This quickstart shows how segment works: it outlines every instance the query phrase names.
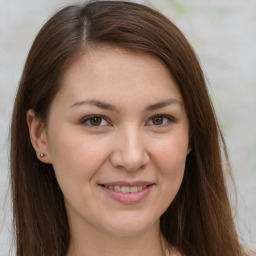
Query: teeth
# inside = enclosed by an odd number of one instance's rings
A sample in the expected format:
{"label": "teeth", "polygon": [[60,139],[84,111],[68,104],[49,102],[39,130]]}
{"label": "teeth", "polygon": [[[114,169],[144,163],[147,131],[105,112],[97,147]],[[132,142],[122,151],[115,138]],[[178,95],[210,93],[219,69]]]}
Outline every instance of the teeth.
{"label": "teeth", "polygon": [[145,184],[145,186],[141,186],[143,185],[128,187],[130,186],[109,186],[105,185],[106,188],[117,191],[117,192],[128,193],[136,193],[147,187]]}
{"label": "teeth", "polygon": [[123,186],[121,186],[121,192],[124,193],[129,193],[130,191],[129,187]]}
{"label": "teeth", "polygon": [[[120,186],[114,186],[114,190],[120,192],[121,190]],[[109,189],[111,189],[110,186]]]}
{"label": "teeth", "polygon": [[130,193],[135,193],[139,191],[138,188],[139,187],[134,186],[136,187],[130,187],[129,190]]}

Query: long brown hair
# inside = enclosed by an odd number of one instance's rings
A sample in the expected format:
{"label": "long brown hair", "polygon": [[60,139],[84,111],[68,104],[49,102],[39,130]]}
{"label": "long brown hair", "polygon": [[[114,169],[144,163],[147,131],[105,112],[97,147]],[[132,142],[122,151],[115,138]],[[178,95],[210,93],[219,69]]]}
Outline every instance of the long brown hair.
{"label": "long brown hair", "polygon": [[135,3],[120,1],[91,1],[84,5],[72,5],[61,10],[52,17],[43,27],[37,36],[30,50],[19,85],[13,112],[11,132],[11,170],[14,224],[16,235],[17,256],[34,255],[50,255],[62,256],[66,255],[69,244],[70,234],[62,193],[57,183],[52,165],[44,164],[38,160],[30,141],[26,118],[27,109],[34,109],[37,116],[42,122],[46,122],[50,105],[61,85],[61,78],[68,67],[85,52],[89,45],[111,45],[137,51],[153,54],[159,58],[166,64],[179,87],[183,97],[190,125],[190,145],[193,151],[187,156],[184,178],[177,196],[161,218],[161,230],[168,243],[178,249],[182,255],[193,256],[236,256],[243,255],[235,228],[225,182],[225,173],[223,168],[221,147],[228,163],[226,148],[207,90],[203,74],[196,56],[192,48],[178,28],[169,20],[158,12],[148,7]]}

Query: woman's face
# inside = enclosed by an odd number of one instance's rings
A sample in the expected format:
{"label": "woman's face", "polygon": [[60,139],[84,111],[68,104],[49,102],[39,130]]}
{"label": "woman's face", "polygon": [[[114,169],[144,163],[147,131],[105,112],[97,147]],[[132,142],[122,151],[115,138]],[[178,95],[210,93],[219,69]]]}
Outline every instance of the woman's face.
{"label": "woman's face", "polygon": [[182,97],[177,86],[163,63],[154,56],[110,48],[91,50],[78,61],[65,73],[61,88],[51,105],[48,124],[45,133],[47,144],[46,159],[53,165],[59,185],[63,193],[67,212],[71,228],[79,228],[83,226],[90,230],[99,230],[121,236],[134,235],[159,226],[159,218],[172,202],[180,187],[183,177],[186,157],[189,151],[188,139],[189,125]]}

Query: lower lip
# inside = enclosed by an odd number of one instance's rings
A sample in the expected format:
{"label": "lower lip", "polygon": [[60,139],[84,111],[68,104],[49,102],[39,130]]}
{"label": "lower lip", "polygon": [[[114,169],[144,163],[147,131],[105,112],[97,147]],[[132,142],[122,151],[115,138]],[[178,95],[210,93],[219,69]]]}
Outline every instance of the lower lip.
{"label": "lower lip", "polygon": [[102,189],[108,196],[117,201],[124,204],[133,204],[138,203],[144,199],[149,193],[153,186],[154,185],[150,185],[148,186],[140,191],[139,191],[135,193],[124,193],[109,189],[103,186],[100,186]]}

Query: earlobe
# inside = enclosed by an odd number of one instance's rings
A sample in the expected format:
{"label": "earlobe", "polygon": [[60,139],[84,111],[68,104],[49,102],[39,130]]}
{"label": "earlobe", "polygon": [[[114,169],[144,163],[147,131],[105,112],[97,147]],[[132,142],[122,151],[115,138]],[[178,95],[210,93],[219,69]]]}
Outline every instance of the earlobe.
{"label": "earlobe", "polygon": [[51,163],[50,152],[49,154],[47,135],[44,123],[40,121],[38,117],[36,117],[35,111],[31,109],[30,108],[27,112],[27,117],[26,115],[27,121],[27,125],[28,125],[31,143],[34,149],[35,150],[39,160],[45,163]]}

